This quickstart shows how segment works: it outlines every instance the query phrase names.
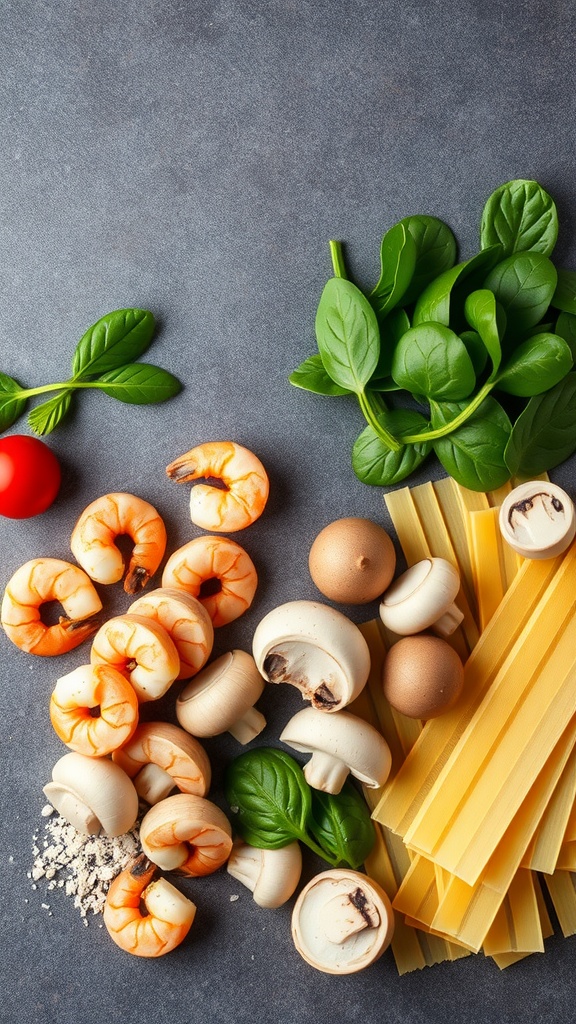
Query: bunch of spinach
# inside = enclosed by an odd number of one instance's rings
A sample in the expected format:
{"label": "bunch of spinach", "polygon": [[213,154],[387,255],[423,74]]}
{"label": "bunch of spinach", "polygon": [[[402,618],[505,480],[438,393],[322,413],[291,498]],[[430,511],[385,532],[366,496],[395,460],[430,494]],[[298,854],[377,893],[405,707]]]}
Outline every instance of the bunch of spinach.
{"label": "bunch of spinach", "polygon": [[375,841],[374,826],[364,800],[352,784],[347,781],[339,795],[332,795],[314,790],[309,786],[299,765],[290,755],[280,749],[264,747],[242,753],[229,764],[225,777],[225,796],[235,817],[235,827],[242,839],[252,846],[263,849],[279,849],[298,839],[334,867],[343,864],[356,868],[363,864]]}
{"label": "bunch of spinach", "polygon": [[317,352],[305,360],[288,378],[294,386],[325,396],[354,396],[368,424],[352,446],[352,466],[359,479],[371,485],[391,486],[407,478],[433,451],[447,472],[464,486],[476,490],[496,489],[513,475],[533,476],[552,468],[576,451],[576,373],[571,372],[576,354],[576,272],[556,268],[550,258],[558,235],[557,208],[549,195],[536,181],[514,180],[499,187],[487,201],[481,218],[479,253],[456,264],[457,242],[449,227],[433,216],[408,216],[386,232],[380,248],[381,275],[372,290],[362,289],[347,278],[341,243],[330,242],[334,274],[322,292],[316,315]]}
{"label": "bunch of spinach", "polygon": [[45,435],[51,432],[69,411],[76,391],[88,388],[98,389],[122,402],[130,404],[147,404],[161,402],[177,394],[181,389],[181,384],[171,373],[154,365],[134,361],[150,346],[155,328],[155,321],[151,312],[134,308],[116,310],[104,316],[88,329],[77,344],[73,355],[70,378],[63,382],[26,389],[6,374],[0,373],[0,433],[8,429],[24,412],[29,399],[40,394],[54,392],[51,398],[32,409],[28,416],[28,423],[36,434]]}

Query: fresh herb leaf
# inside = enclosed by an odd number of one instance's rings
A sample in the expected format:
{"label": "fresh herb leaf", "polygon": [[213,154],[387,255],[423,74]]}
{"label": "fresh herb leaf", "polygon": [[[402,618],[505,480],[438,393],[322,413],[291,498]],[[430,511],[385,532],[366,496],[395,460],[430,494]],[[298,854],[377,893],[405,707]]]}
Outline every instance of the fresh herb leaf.
{"label": "fresh herb leaf", "polygon": [[495,190],[486,202],[481,221],[481,245],[483,249],[498,242],[502,244],[504,256],[508,256],[518,251],[532,250],[549,256],[553,250],[556,243],[558,232],[558,218],[555,204],[551,197],[536,181],[517,179],[504,184]]}
{"label": "fresh herb leaf", "polygon": [[0,373],[0,432],[7,430],[20,416],[24,412],[28,399],[20,397],[23,390],[18,382],[4,373]]}
{"label": "fresh herb leaf", "polygon": [[493,292],[497,301],[503,307],[507,320],[507,328],[523,334],[537,324],[543,317],[551,303],[557,283],[557,272],[553,264],[546,256],[536,252],[517,252],[500,263],[487,275],[483,287]]}
{"label": "fresh herb leaf", "polygon": [[115,369],[138,358],[150,345],[155,327],[154,317],[150,311],[129,308],[108,313],[88,329],[76,346],[72,364],[72,374],[76,380]]}
{"label": "fresh herb leaf", "polygon": [[373,374],[378,363],[380,344],[378,324],[375,312],[363,293],[352,283],[342,278],[333,277],[328,281],[323,291],[316,316],[316,334],[319,351],[326,371],[335,383],[350,391],[361,393]]}
{"label": "fresh herb leaf", "polygon": [[561,312],[556,322],[554,333],[563,338],[570,348],[574,360],[576,363],[576,315],[569,313]]}
{"label": "fresh herb leaf", "polygon": [[315,354],[302,362],[299,367],[290,374],[289,379],[290,383],[297,387],[317,394],[329,396],[340,396],[352,393],[335,383],[326,371],[320,355]]}
{"label": "fresh herb leaf", "polygon": [[377,313],[379,318],[383,318],[400,302],[412,279],[416,263],[416,244],[406,224],[401,222],[389,230],[382,239],[380,256],[381,264],[381,271],[379,280],[369,297]]}
{"label": "fresh herb leaf", "polygon": [[523,397],[529,397],[543,393],[553,387],[562,380],[571,369],[573,364],[573,357],[570,348],[562,338],[552,333],[541,333],[530,337],[515,349],[498,376],[496,382],[498,389],[512,395]]}
{"label": "fresh herb leaf", "polygon": [[234,815],[234,823],[240,836],[252,846],[268,849],[279,849],[296,839],[303,839],[306,835],[307,824],[311,811],[311,791],[297,762],[282,750],[264,747],[243,753],[230,763],[226,772],[224,786],[226,798]]}
{"label": "fresh herb leaf", "polygon": [[135,363],[119,367],[102,375],[94,385],[108,395],[124,403],[137,405],[163,402],[179,393],[181,389],[181,382],[168,371],[150,364],[142,363]]}
{"label": "fresh herb leaf", "polygon": [[551,304],[554,308],[569,314],[576,314],[576,272],[559,268],[557,285],[552,298]]}
{"label": "fresh herb leaf", "polygon": [[511,474],[523,476],[529,479],[557,466],[576,451],[576,372],[570,372],[558,385],[539,396],[531,398],[514,424],[505,453],[506,462]]}
{"label": "fresh herb leaf", "polygon": [[[432,444],[424,442],[404,445],[396,452],[390,450],[376,433],[373,427],[368,424],[357,439],[352,450],[352,465],[355,475],[364,483],[382,487],[395,485],[411,475],[424,461],[432,449]],[[401,439],[402,434],[423,432],[429,426],[424,416],[416,411],[407,409],[389,410],[381,415],[382,421],[393,434]]]}
{"label": "fresh herb leaf", "polygon": [[373,375],[370,380],[370,387],[374,387],[374,381],[390,377],[393,354],[399,340],[410,327],[410,321],[404,309],[395,309],[389,313],[380,324],[380,350],[378,362]]}
{"label": "fresh herb leaf", "polygon": [[452,231],[447,225],[436,217],[420,215],[414,215],[403,219],[400,223],[406,227],[414,240],[416,249],[416,261],[411,281],[402,298],[403,304],[409,304],[416,300],[420,294],[429,283],[454,265],[457,252],[457,243]]}
{"label": "fresh herb leaf", "polygon": [[438,322],[446,326],[450,326],[451,304],[452,294],[455,288],[471,277],[475,277],[479,273],[486,274],[501,257],[502,250],[500,244],[483,250],[472,258],[456,265],[446,271],[433,280],[425,289],[417,299],[412,320],[412,326],[431,321]]}
{"label": "fresh herb leaf", "polygon": [[70,388],[59,393],[32,409],[28,415],[28,423],[35,434],[43,436],[52,432],[69,411],[72,402],[73,392]]}
{"label": "fresh herb leaf", "polygon": [[497,309],[495,295],[487,289],[482,289],[471,292],[465,302],[465,315],[468,322],[478,334],[482,340],[490,357],[494,371],[498,370],[502,355],[497,318]]}
{"label": "fresh herb leaf", "polygon": [[374,825],[365,802],[351,782],[347,781],[339,794],[335,795],[316,790],[312,794],[312,808],[308,827],[321,848],[331,854],[336,864],[344,864],[356,869],[362,865],[371,851],[375,841]]}
{"label": "fresh herb leaf", "polygon": [[[505,411],[494,398],[488,396],[465,423],[434,442],[434,450],[439,460],[448,473],[461,485],[475,491],[490,491],[503,485],[511,476],[503,455],[512,430],[510,421]],[[444,426],[456,417],[466,406],[462,403],[431,403],[431,418],[433,429]]]}
{"label": "fresh herb leaf", "polygon": [[488,358],[488,352],[479,334],[475,331],[463,331],[459,336],[467,351],[472,363],[475,373],[477,377],[481,375],[485,369]]}
{"label": "fresh herb leaf", "polygon": [[440,323],[423,323],[406,332],[395,347],[392,363],[392,376],[398,385],[410,392],[440,401],[462,399],[471,393],[476,383],[474,368],[465,346],[456,334]]}

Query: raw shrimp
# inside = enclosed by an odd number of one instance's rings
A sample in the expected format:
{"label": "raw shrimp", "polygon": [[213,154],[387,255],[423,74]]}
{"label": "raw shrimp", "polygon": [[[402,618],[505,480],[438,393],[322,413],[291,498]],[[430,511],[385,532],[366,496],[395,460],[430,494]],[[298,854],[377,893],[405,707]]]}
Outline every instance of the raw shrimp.
{"label": "raw shrimp", "polygon": [[[152,881],[156,872],[155,866],[142,854],[131,862],[110,884],[103,913],[103,920],[110,936],[119,947],[133,955],[150,958],[162,956],[177,947],[186,937],[195,918],[196,905],[164,878]],[[147,912],[143,914],[141,908],[142,900]]]}
{"label": "raw shrimp", "polygon": [[129,741],[113,753],[112,758],[134,782],[139,795],[150,803],[154,803],[168,795],[176,787],[183,792],[205,796],[209,789],[211,778],[211,767],[207,753],[197,739],[178,726],[165,722],[146,722],[140,724]]}
{"label": "raw shrimp", "polygon": [[114,492],[96,499],[82,513],[73,530],[71,540],[71,549],[78,562],[94,581],[104,584],[111,584],[121,580],[125,568],[123,556],[114,542],[117,537],[124,535],[130,537],[134,544],[124,584],[124,590],[131,595],[143,588],[158,568],[165,552],[166,542],[166,529],[160,515],[152,505],[140,498],[128,493]]}
{"label": "raw shrimp", "polygon": [[211,653],[214,637],[214,630],[210,616],[202,604],[190,594],[175,588],[159,588],[140,597],[129,607],[128,612],[143,615],[154,620],[164,627],[174,642],[180,658],[180,669],[177,679],[188,679],[195,675],[206,663]]}
{"label": "raw shrimp", "polygon": [[213,873],[227,861],[232,848],[231,825],[219,807],[203,797],[182,793],[165,798],[150,809],[142,820],[140,828],[140,839],[143,850],[149,859],[165,870],[176,870],[188,876],[199,877]]}
{"label": "raw shrimp", "polygon": [[[75,648],[97,630],[98,622],[92,619],[102,608],[102,603],[90,579],[82,569],[63,560],[51,558],[37,558],[27,562],[16,571],[6,586],[1,609],[1,621],[6,633],[12,642],[23,651],[42,656],[54,656],[65,653]],[[57,624],[47,625],[41,619],[41,606],[49,602],[59,602],[64,612]]]}
{"label": "raw shrimp", "polygon": [[[186,591],[199,599],[208,612],[215,628],[234,621],[250,607],[256,590],[258,580],[255,566],[246,551],[233,540],[217,536],[202,536],[196,538],[174,552],[166,564],[162,578],[162,587],[174,587]],[[216,593],[203,594],[203,584],[213,579],[220,585]]]}
{"label": "raw shrimp", "polygon": [[188,482],[203,478],[221,481],[225,488],[203,484],[193,487],[190,499],[190,513],[192,522],[199,527],[215,532],[234,532],[245,528],[253,523],[263,512],[269,493],[269,480],[261,461],[248,449],[232,441],[202,443],[175,460],[166,469],[167,475],[176,482]]}
{"label": "raw shrimp", "polygon": [[105,756],[127,742],[133,734],[138,723],[139,706],[137,696],[131,684],[119,671],[108,665],[82,665],[58,680],[51,698],[49,711],[52,724],[58,736],[71,750],[90,756]]}
{"label": "raw shrimp", "polygon": [[177,677],[180,667],[180,660],[175,645],[164,628],[152,620],[140,615],[128,614],[111,618],[101,626],[94,638],[91,650],[91,664],[110,664],[120,671],[132,684],[141,702],[158,699],[165,693]]}

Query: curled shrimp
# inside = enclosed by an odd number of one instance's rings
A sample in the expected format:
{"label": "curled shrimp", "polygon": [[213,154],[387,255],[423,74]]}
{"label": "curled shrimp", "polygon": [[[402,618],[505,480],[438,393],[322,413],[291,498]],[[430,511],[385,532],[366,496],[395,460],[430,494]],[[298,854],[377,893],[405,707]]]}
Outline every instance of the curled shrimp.
{"label": "curled shrimp", "polygon": [[164,628],[152,619],[133,614],[127,614],[111,618],[100,627],[93,640],[90,658],[92,664],[107,664],[113,666],[129,680],[141,702],[158,699],[164,694],[177,677],[180,667],[180,660],[175,645]]}
{"label": "curled shrimp", "polygon": [[140,839],[142,848],[150,860],[165,870],[177,870],[183,874],[195,877],[203,876],[213,873],[227,861],[232,848],[231,825],[219,807],[203,797],[182,793],[167,797],[156,804],[145,814],[140,827]]}
{"label": "curled shrimp", "polygon": [[[0,614],[2,626],[10,640],[23,651],[42,656],[54,656],[65,653],[75,648],[97,630],[99,624],[92,619],[102,608],[102,603],[90,579],[82,569],[63,560],[51,558],[37,558],[27,562],[16,571],[6,586]],[[43,622],[41,616],[41,606],[49,602],[57,602],[62,606],[64,613],[56,624],[48,625]]]}
{"label": "curled shrimp", "polygon": [[139,710],[138,699],[133,688],[120,672],[108,665],[82,665],[58,680],[51,698],[49,711],[52,724],[58,736],[71,749],[84,755],[101,757],[110,753],[128,741],[137,727]]}
{"label": "curled shrimp", "polygon": [[[123,950],[137,956],[151,958],[162,956],[177,947],[186,937],[194,920],[196,912],[196,905],[164,878],[153,879],[157,868],[142,854],[131,862],[112,882],[108,891],[103,913],[104,924],[112,940]],[[140,901],[144,903],[147,913],[143,915]]]}
{"label": "curled shrimp", "polygon": [[170,723],[157,721],[140,723],[130,740],[112,754],[112,758],[134,782],[138,794],[151,805],[164,798],[176,787],[182,792],[205,796],[209,789],[211,778],[211,766],[207,753],[197,739],[180,727]]}
{"label": "curled shrimp", "polygon": [[263,512],[269,493],[269,479],[261,462],[249,449],[230,441],[202,443],[175,460],[167,467],[166,472],[169,478],[179,483],[193,481],[201,478],[219,480],[225,489],[207,484],[200,484],[193,487],[190,499],[190,513],[192,522],[199,527],[215,532],[234,532],[245,528],[253,523]]}
{"label": "curled shrimp", "polygon": [[158,568],[165,552],[166,542],[166,529],[160,515],[152,505],[140,498],[128,493],[114,492],[103,496],[92,502],[80,516],[72,532],[71,549],[78,562],[94,581],[104,584],[112,584],[122,579],[125,567],[122,554],[115,543],[116,538],[123,535],[129,536],[134,544],[124,583],[124,590],[132,595],[143,588]]}
{"label": "curled shrimp", "polygon": [[180,670],[176,679],[188,679],[195,675],[206,663],[211,653],[214,637],[214,631],[211,619],[206,609],[196,598],[182,590],[174,588],[159,588],[140,597],[129,607],[128,612],[142,615],[152,619],[164,627],[174,642],[180,658]]}
{"label": "curled shrimp", "polygon": [[[165,567],[162,578],[162,586],[179,588],[199,599],[208,612],[214,626],[218,627],[232,622],[250,607],[256,590],[258,579],[254,564],[245,550],[232,539],[216,536],[200,536],[187,543],[172,554]],[[213,579],[219,588],[216,592],[204,593],[204,585]]]}

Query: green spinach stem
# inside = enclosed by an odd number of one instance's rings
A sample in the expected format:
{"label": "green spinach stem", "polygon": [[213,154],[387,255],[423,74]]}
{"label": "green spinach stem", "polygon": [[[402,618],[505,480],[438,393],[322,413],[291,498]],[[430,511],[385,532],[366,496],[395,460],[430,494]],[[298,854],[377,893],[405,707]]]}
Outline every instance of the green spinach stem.
{"label": "green spinach stem", "polygon": [[382,412],[382,401],[380,397],[376,397],[370,392],[362,391],[357,393],[358,402],[366,420],[378,436],[391,451],[399,452],[405,442],[400,442],[382,425],[379,414]]}
{"label": "green spinach stem", "polygon": [[330,240],[329,244],[334,274],[334,276],[339,278],[348,279],[343,253],[342,244],[340,241]]}
{"label": "green spinach stem", "polygon": [[448,435],[458,428],[471,417],[489,394],[493,387],[495,382],[489,379],[478,392],[467,406],[455,417],[443,426],[432,430],[410,435],[402,435],[402,442],[405,444],[414,444],[430,442],[440,439]]}

